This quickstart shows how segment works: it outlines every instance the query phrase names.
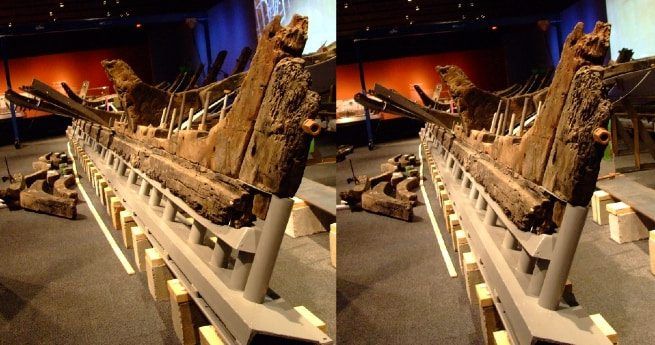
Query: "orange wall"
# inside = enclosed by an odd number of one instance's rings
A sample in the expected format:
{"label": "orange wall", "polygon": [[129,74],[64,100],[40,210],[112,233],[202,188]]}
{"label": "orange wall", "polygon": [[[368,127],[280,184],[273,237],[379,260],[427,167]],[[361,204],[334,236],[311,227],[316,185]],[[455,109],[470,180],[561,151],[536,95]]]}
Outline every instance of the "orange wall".
{"label": "orange wall", "polygon": [[[440,83],[440,79],[434,68],[438,65],[458,65],[478,87],[490,90],[500,89],[506,87],[506,77],[504,57],[502,50],[496,49],[494,50],[478,50],[440,53],[436,54],[367,62],[363,63],[367,89],[372,89],[375,83],[394,89],[408,98],[420,102],[420,98],[413,87],[414,83],[420,85],[425,92],[431,96],[437,83]],[[355,93],[361,91],[358,68],[357,64],[337,65],[337,99],[344,100],[353,98]]]}
{"label": "orange wall", "polygon": [[[78,92],[84,80],[88,80],[90,84],[90,89],[98,87],[111,85],[100,63],[104,59],[112,59],[121,58],[129,64],[142,79],[149,80],[151,75],[149,57],[143,55],[139,56],[138,52],[147,51],[145,47],[120,47],[116,48],[82,51],[10,59],[9,64],[11,79],[13,89],[18,91],[20,86],[30,86],[33,79],[38,79],[48,84],[63,93],[60,82],[65,81],[74,91]],[[6,86],[4,69],[0,68],[0,92],[6,92]],[[31,116],[42,115],[29,110],[26,115]],[[91,90],[88,95],[98,95],[99,91]],[[109,93],[113,93],[113,88],[109,88]]]}

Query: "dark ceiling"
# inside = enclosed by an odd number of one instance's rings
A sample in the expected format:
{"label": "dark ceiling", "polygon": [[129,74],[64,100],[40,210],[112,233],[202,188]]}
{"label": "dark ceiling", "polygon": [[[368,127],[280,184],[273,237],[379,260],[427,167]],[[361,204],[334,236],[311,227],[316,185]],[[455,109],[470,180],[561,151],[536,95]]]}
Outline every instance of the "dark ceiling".
{"label": "dark ceiling", "polygon": [[0,0],[0,29],[17,26],[79,20],[93,18],[109,18],[113,19],[176,13],[186,13],[205,10],[217,3],[218,0],[85,0]]}
{"label": "dark ceiling", "polygon": [[374,30],[382,28],[391,29],[397,29],[424,24],[435,24],[447,22],[454,22],[467,23],[476,22],[493,24],[494,20],[510,17],[528,17],[539,16],[560,11],[575,1],[571,0],[545,0],[527,1],[505,0],[356,0],[337,0],[337,28],[339,37],[352,37],[358,32],[364,33],[368,30]]}

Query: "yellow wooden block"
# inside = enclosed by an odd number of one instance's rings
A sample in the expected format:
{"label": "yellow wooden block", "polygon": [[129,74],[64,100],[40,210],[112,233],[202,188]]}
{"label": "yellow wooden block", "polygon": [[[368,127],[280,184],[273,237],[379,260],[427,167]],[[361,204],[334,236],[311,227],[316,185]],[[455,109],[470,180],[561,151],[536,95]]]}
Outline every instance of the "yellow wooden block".
{"label": "yellow wooden block", "polygon": [[626,204],[622,202],[618,202],[614,203],[611,203],[606,205],[606,209],[610,214],[617,215],[621,215],[630,213],[634,212],[632,208]]}
{"label": "yellow wooden block", "polygon": [[111,213],[112,223],[114,227],[115,230],[121,230],[120,225],[120,212],[126,209],[123,206],[120,198],[118,197],[111,197],[110,201],[111,209]]}
{"label": "yellow wooden block", "polygon": [[594,323],[601,331],[613,344],[617,344],[619,339],[618,335],[611,325],[605,320],[601,314],[594,314],[589,316]]}
{"label": "yellow wooden block", "polygon": [[[114,192],[113,188],[108,186],[104,188],[104,199],[107,201],[107,200],[111,200],[111,198],[115,196],[115,192]],[[107,213],[110,214],[111,214],[111,206],[110,202],[106,202],[105,203],[107,209]]]}
{"label": "yellow wooden block", "polygon": [[120,225],[122,233],[123,239],[124,244],[127,249],[132,248],[132,237],[131,228],[136,225],[133,216],[133,212],[126,210],[120,212]]}
{"label": "yellow wooden block", "polygon": [[103,178],[98,181],[97,186],[96,193],[100,196],[102,204],[106,206],[107,202],[106,196],[104,191],[108,186],[108,182]]}
{"label": "yellow wooden block", "polygon": [[439,199],[441,202],[442,203],[449,200],[449,196],[447,191],[443,190],[442,189],[439,193]]}
{"label": "yellow wooden block", "polygon": [[136,226],[131,228],[132,236],[132,246],[134,250],[134,254],[136,265],[139,271],[146,271],[145,258],[145,250],[151,246],[143,230],[140,227]]}
{"label": "yellow wooden block", "polygon": [[463,255],[463,259],[464,267],[466,271],[471,271],[476,270],[478,269],[477,264],[477,260],[475,256],[472,252],[468,252],[461,254]]}
{"label": "yellow wooden block", "polygon": [[224,342],[223,342],[213,326],[209,325],[203,326],[198,328],[200,337],[200,345],[224,345]]}
{"label": "yellow wooden block", "polygon": [[167,281],[173,278],[170,272],[166,266],[164,260],[155,248],[145,249],[145,264],[149,290],[151,294],[156,301],[169,300],[169,296],[167,286]]}
{"label": "yellow wooden block", "polygon": [[159,253],[156,248],[149,248],[145,250],[145,254],[146,260],[149,260],[152,264],[154,266],[158,266],[166,264],[163,258]]}
{"label": "yellow wooden block", "polygon": [[493,332],[493,336],[495,344],[496,345],[511,345],[511,344],[508,333],[504,330],[499,330],[501,331],[497,331]]}
{"label": "yellow wooden block", "polygon": [[171,279],[167,281],[167,286],[170,296],[170,298],[178,303],[181,303],[190,301],[190,297],[187,290],[182,284],[179,279]]}
{"label": "yellow wooden block", "polygon": [[327,327],[326,323],[316,316],[304,306],[297,306],[293,308],[301,315],[301,316],[307,320],[314,326],[318,328],[325,333],[327,333]]}
{"label": "yellow wooden block", "polygon": [[486,283],[475,284],[475,289],[478,302],[481,307],[488,307],[493,306],[493,299],[487,287]]}

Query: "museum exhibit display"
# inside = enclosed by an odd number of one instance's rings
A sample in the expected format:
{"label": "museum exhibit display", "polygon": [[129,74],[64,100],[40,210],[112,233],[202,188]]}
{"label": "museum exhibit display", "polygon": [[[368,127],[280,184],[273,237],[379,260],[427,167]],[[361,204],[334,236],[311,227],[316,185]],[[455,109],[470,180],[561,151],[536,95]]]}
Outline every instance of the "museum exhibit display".
{"label": "museum exhibit display", "polygon": [[[652,331],[634,329],[629,313],[651,314],[652,305],[633,311],[626,305],[637,305],[650,294],[640,295],[641,285],[653,292],[653,250],[651,244],[655,226],[653,179],[653,87],[651,74],[655,61],[649,54],[637,56],[618,39],[611,19],[625,14],[614,1],[575,1],[512,8],[517,13],[501,13],[512,4],[389,2],[375,5],[405,15],[397,17],[373,10],[369,1],[342,3],[339,27],[340,42],[350,40],[349,59],[338,69],[338,85],[352,93],[341,93],[341,118],[362,118],[360,127],[341,120],[338,130],[350,134],[342,138],[344,154],[338,168],[343,262],[359,262],[348,270],[340,269],[338,320],[392,311],[410,319],[386,331],[361,333],[351,326],[340,327],[339,338],[357,342],[369,337],[390,342],[402,338],[414,343],[553,344],[615,344],[619,340],[637,344],[647,343]],[[415,208],[389,205],[398,192],[392,188],[392,173],[366,178],[389,155],[415,155],[419,163]],[[404,118],[395,122],[421,126],[418,136],[397,136],[391,123],[386,131],[382,128],[390,115]],[[347,210],[364,207],[367,193],[387,202],[386,210],[377,204],[373,212],[391,216],[383,218]],[[628,31],[624,17],[617,20],[618,32],[644,39],[653,26],[651,18],[640,32]],[[364,323],[380,325],[384,317],[365,316]],[[647,7],[641,1],[629,1],[632,9]],[[405,331],[410,327],[425,330],[417,333]],[[626,295],[609,303],[609,296]],[[626,285],[609,282],[620,278]],[[395,297],[380,301],[381,294]],[[385,258],[385,249],[396,254]]]}
{"label": "museum exhibit display", "polygon": [[[11,89],[8,60],[4,59],[8,87],[4,95],[14,122],[17,111],[58,116],[69,121],[64,152],[49,152],[33,158],[32,171],[21,170],[36,144],[15,137],[16,150],[29,150],[29,154],[5,156],[5,171],[0,191],[3,211],[12,212],[0,217],[0,228],[14,230],[10,220],[20,209],[30,211],[23,215],[24,222],[39,221],[41,213],[76,222],[98,222],[89,226],[110,244],[109,255],[116,255],[128,276],[143,271],[147,288],[154,301],[170,305],[160,317],[174,338],[161,337],[162,343],[258,344],[331,344],[335,321],[329,311],[334,304],[335,250],[321,245],[332,241],[335,219],[334,188],[317,181],[333,178],[330,167],[334,165],[328,138],[322,132],[334,133],[334,106],[336,42],[311,40],[312,26],[335,18],[323,18],[304,1],[289,1],[290,8],[258,8],[257,1],[245,3],[225,0],[208,9],[208,18],[189,18],[169,25],[194,45],[190,56],[201,59],[154,83],[152,77],[143,73],[143,63],[127,54],[110,53],[97,62],[110,86],[99,86],[86,80],[80,85],[66,79],[53,82],[46,72],[43,81],[37,71],[30,82]],[[200,21],[233,19],[255,35],[254,45],[203,56],[201,48],[210,50],[211,24],[199,25]],[[20,327],[10,326],[7,340],[22,338]],[[76,251],[72,243],[61,255],[75,260]],[[307,286],[316,285],[310,292],[296,286],[298,276]],[[304,246],[306,254],[293,254],[293,246]],[[11,284],[7,291],[23,294],[21,288]],[[314,17],[287,12],[295,8]],[[65,73],[93,74],[85,69]],[[322,319],[315,315],[315,305],[319,305]],[[53,147],[60,148],[60,139],[54,138]],[[154,330],[144,326],[143,337]],[[110,284],[126,284],[116,277]],[[135,32],[143,29],[138,17]],[[229,68],[225,66],[230,56],[234,62]],[[89,304],[105,301],[99,296]],[[195,6],[211,6],[211,0]],[[12,122],[23,131],[22,123]],[[291,302],[283,297],[290,292]],[[242,22],[238,16],[249,16]]]}

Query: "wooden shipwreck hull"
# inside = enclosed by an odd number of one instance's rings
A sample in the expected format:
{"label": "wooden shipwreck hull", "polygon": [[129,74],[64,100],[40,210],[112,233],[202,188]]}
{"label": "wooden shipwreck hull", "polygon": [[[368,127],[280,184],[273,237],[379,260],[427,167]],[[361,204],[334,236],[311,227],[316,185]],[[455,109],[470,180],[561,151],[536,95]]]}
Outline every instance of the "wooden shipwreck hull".
{"label": "wooden shipwreck hull", "polygon": [[[538,233],[551,233],[560,225],[564,207],[567,203],[576,206],[587,206],[593,192],[603,152],[609,140],[609,133],[606,129],[609,116],[610,104],[603,89],[604,68],[600,66],[608,48],[610,25],[598,22],[591,33],[584,35],[582,23],[578,23],[565,42],[560,62],[555,72],[551,86],[542,91],[506,99],[507,108],[502,111],[498,105],[501,99],[498,95],[476,88],[456,66],[437,67],[454,96],[461,104],[461,124],[456,124],[452,129],[445,127],[437,128],[434,140],[440,141],[465,168],[477,182],[481,184],[501,207],[506,216],[522,230]],[[538,104],[537,99],[544,104],[532,127],[515,135],[508,129],[522,121],[517,114],[533,113]]]}
{"label": "wooden shipwreck hull", "polygon": [[[295,16],[289,25],[281,26],[279,18],[274,19],[263,31],[249,70],[200,88],[178,93],[171,93],[142,82],[127,64],[119,60],[103,61],[103,65],[124,105],[125,113],[111,113],[89,108],[55,91],[42,92],[43,84],[36,80],[30,90],[44,102],[11,93],[11,100],[24,107],[42,107],[47,104],[55,112],[76,118],[81,129],[107,148],[117,153],[151,178],[158,181],[203,216],[218,224],[229,224],[237,228],[252,223],[256,217],[265,218],[270,194],[283,198],[293,196],[300,185],[306,162],[310,136],[305,125],[318,111],[319,95],[310,90],[311,79],[301,55],[307,38],[307,17]],[[199,109],[237,89],[238,93],[233,103],[220,117],[208,122],[209,129],[198,121],[182,130],[181,122],[186,121],[189,108]]]}

